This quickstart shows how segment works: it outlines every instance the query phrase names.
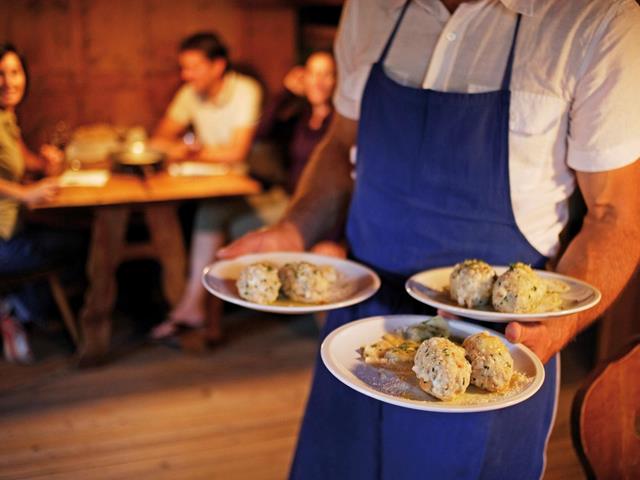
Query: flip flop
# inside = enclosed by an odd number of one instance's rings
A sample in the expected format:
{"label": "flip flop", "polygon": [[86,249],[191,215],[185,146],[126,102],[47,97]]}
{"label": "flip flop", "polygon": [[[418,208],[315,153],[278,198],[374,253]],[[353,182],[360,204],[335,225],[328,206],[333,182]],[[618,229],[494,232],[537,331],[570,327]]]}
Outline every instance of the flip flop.
{"label": "flip flop", "polygon": [[173,323],[172,333],[161,337],[150,337],[151,341],[155,344],[161,345],[173,349],[193,353],[203,353],[212,347],[222,345],[225,341],[225,337],[213,338],[208,338],[206,328],[203,326],[194,327],[181,323]]}
{"label": "flip flop", "polygon": [[[170,337],[180,333],[181,332],[203,328],[202,325],[195,326],[184,320],[168,318],[161,323],[155,326],[150,333],[150,337],[154,340],[160,340],[163,338]],[[164,325],[167,326],[165,334],[159,335],[154,335],[154,332]]]}

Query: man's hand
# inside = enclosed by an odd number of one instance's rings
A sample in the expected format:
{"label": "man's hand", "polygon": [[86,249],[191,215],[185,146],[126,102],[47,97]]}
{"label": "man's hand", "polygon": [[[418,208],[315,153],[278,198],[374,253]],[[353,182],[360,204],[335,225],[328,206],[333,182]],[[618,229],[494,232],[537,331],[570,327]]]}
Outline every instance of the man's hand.
{"label": "man's hand", "polygon": [[228,259],[247,254],[277,251],[304,251],[304,244],[303,239],[298,229],[293,223],[287,222],[283,222],[273,226],[250,232],[229,245],[219,250],[217,254],[218,258],[224,259]]}
{"label": "man's hand", "polygon": [[513,343],[521,343],[529,348],[545,363],[564,347],[577,333],[577,317],[572,315],[545,320],[541,322],[522,323],[516,322],[510,322],[507,327],[505,333],[506,339]]}
{"label": "man's hand", "polygon": [[[521,343],[529,348],[545,363],[564,347],[577,333],[577,319],[574,315],[544,320],[544,322],[533,322],[521,323],[513,321],[508,324],[505,333],[507,340],[512,343]],[[463,318],[438,308],[437,314],[445,318],[452,320],[464,320]]]}
{"label": "man's hand", "polygon": [[294,66],[285,76],[283,83],[285,88],[289,91],[295,95],[302,97],[304,96],[304,86],[305,66]]}

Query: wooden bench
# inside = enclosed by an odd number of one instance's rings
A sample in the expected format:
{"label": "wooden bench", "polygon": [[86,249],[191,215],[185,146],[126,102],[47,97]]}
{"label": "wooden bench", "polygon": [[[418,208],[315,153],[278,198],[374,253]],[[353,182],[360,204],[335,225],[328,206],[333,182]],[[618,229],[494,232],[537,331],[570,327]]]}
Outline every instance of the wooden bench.
{"label": "wooden bench", "polygon": [[619,354],[598,365],[585,380],[574,398],[571,415],[572,436],[574,445],[588,478],[620,480],[640,479],[640,336],[635,336]]}

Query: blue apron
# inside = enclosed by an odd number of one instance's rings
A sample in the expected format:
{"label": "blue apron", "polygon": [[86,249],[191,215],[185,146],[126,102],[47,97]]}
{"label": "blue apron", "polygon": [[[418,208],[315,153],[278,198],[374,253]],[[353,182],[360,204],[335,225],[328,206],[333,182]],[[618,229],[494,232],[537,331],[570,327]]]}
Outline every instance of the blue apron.
{"label": "blue apron", "polygon": [[[407,1],[377,63],[373,65],[364,92],[359,123],[356,182],[347,224],[347,233],[354,258],[375,268],[381,275],[383,287],[370,301],[330,314],[323,335],[350,321],[368,316],[403,313],[433,313],[404,293],[403,282],[409,275],[425,269],[454,264],[466,258],[481,258],[493,264],[506,264],[519,260],[541,268],[547,260],[526,241],[517,227],[511,207],[508,156],[509,87],[520,16],[517,21],[500,91],[476,94],[451,93],[401,86],[385,74],[383,64],[408,5]],[[334,378],[318,358],[312,387],[291,472],[293,479],[492,479],[538,479],[544,470],[544,451],[555,410],[557,372],[555,358],[547,364],[544,386],[526,402],[500,410],[467,414],[433,413],[406,409],[380,402],[353,391]]]}

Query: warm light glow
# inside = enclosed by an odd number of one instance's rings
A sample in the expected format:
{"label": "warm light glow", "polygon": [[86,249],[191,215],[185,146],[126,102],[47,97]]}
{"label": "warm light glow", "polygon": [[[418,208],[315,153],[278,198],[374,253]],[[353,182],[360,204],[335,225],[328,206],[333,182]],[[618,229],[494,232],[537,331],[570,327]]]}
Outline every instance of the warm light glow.
{"label": "warm light glow", "polygon": [[136,155],[140,155],[141,154],[145,151],[145,147],[144,142],[138,141],[139,142],[134,142],[131,146],[130,150],[132,154]]}

